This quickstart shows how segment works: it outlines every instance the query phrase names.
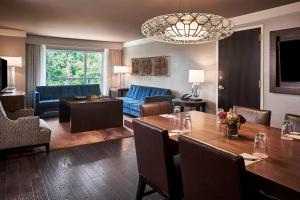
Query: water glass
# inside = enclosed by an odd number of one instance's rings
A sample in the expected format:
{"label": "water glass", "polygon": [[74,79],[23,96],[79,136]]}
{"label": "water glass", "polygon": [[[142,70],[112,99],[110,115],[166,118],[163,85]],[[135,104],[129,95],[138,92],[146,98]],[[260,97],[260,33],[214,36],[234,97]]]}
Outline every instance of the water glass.
{"label": "water glass", "polygon": [[180,113],[181,111],[180,106],[174,106],[174,110],[173,111],[176,115],[176,113]]}
{"label": "water glass", "polygon": [[190,115],[186,115],[184,118],[183,123],[183,132],[186,133],[191,132],[192,131],[192,127],[191,116]]}
{"label": "water glass", "polygon": [[224,109],[222,108],[218,108],[217,113],[217,117],[218,123],[222,123],[222,121],[219,117],[219,113],[225,112],[224,111]]}
{"label": "water glass", "polygon": [[291,135],[293,131],[294,133],[294,129],[293,122],[289,120],[284,120],[282,124],[281,135],[281,139],[288,140],[294,140],[290,137],[290,133]]}
{"label": "water glass", "polygon": [[254,156],[260,159],[263,159],[268,157],[267,152],[267,139],[265,134],[260,132],[256,134],[254,144],[253,156]]}

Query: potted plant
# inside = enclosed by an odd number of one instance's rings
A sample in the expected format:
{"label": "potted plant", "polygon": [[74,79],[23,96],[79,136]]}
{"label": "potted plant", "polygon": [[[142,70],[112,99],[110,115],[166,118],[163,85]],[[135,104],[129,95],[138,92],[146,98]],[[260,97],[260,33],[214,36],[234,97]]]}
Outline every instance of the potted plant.
{"label": "potted plant", "polygon": [[221,123],[222,124],[226,125],[226,131],[228,136],[237,137],[238,135],[238,129],[240,129],[242,123],[243,125],[246,121],[246,119],[241,115],[239,115],[235,113],[230,110],[229,112],[220,112],[218,115],[219,119]]}

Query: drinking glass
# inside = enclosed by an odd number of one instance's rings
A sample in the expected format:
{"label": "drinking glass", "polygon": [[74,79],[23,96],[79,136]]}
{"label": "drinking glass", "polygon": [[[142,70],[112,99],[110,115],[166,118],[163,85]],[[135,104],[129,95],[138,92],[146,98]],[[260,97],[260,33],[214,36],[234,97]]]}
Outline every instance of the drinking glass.
{"label": "drinking glass", "polygon": [[218,123],[222,123],[221,119],[219,117],[219,113],[225,112],[224,111],[224,109],[222,108],[218,108],[217,113],[217,117]]}
{"label": "drinking glass", "polygon": [[282,124],[281,135],[281,139],[288,140],[292,140],[294,139],[290,137],[290,134],[295,131],[294,130],[293,122],[289,120],[284,120]]}
{"label": "drinking glass", "polygon": [[192,127],[191,116],[190,115],[186,115],[184,118],[183,125],[183,132],[186,133],[191,132],[192,131]]}
{"label": "drinking glass", "polygon": [[180,113],[181,112],[180,109],[181,111],[180,106],[174,106],[174,110],[173,111],[176,115],[176,113]]}
{"label": "drinking glass", "polygon": [[267,152],[267,139],[265,134],[260,132],[256,134],[254,144],[253,156],[254,156],[260,159],[263,159],[268,157]]}

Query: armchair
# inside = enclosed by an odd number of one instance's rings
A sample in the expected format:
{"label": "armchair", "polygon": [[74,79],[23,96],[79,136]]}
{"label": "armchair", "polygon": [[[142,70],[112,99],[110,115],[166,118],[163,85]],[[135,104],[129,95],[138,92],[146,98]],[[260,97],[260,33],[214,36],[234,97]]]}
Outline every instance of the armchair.
{"label": "armchair", "polygon": [[41,146],[45,146],[47,154],[49,151],[49,145],[50,141],[51,131],[46,122],[38,117],[33,115],[33,109],[25,109],[19,110],[13,113],[5,112],[0,101],[0,150],[16,148],[27,147]]}

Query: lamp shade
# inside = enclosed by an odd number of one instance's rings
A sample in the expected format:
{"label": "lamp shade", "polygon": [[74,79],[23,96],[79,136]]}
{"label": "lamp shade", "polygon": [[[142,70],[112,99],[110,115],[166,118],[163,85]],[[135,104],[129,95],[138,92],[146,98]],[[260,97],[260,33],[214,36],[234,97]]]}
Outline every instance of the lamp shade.
{"label": "lamp shade", "polygon": [[22,67],[22,57],[14,57],[0,56],[2,59],[7,60],[7,66],[12,67]]}
{"label": "lamp shade", "polygon": [[189,70],[189,82],[194,83],[199,83],[204,82],[204,70]]}
{"label": "lamp shade", "polygon": [[128,71],[128,67],[124,66],[114,66],[113,72],[116,73],[128,73],[129,69]]}

